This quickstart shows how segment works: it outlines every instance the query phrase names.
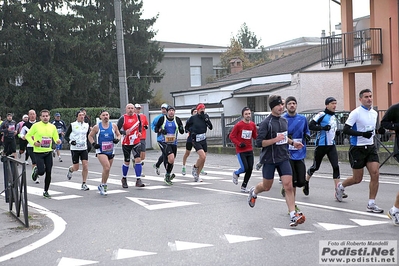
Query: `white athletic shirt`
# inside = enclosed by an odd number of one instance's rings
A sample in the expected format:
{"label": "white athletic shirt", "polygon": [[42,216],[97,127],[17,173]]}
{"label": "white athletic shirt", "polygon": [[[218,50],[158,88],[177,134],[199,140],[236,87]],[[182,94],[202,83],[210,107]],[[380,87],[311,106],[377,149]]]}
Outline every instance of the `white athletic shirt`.
{"label": "white athletic shirt", "polygon": [[362,132],[372,131],[373,136],[369,139],[361,136],[350,136],[350,144],[356,146],[361,146],[370,145],[374,144],[375,129],[377,121],[377,112],[373,109],[369,110],[363,106],[359,106],[350,113],[348,118],[345,123],[352,127],[352,129],[357,131]]}

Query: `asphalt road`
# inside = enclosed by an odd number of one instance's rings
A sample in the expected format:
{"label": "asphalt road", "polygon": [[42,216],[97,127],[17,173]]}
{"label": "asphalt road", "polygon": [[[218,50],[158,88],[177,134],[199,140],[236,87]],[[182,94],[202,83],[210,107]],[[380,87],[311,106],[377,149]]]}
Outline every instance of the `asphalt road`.
{"label": "asphalt road", "polygon": [[[129,170],[129,189],[122,189],[120,180],[121,176],[122,155],[116,156],[108,185],[109,196],[101,196],[97,189],[101,176],[101,166],[92,154],[89,160],[89,191],[80,191],[80,172],[75,172],[71,182],[66,179],[67,167],[71,164],[68,151],[63,152],[63,162],[54,161],[53,178],[49,193],[54,197],[50,200],[42,198],[43,182],[38,185],[28,180],[28,190],[29,208],[43,218],[40,226],[27,237],[11,241],[18,233],[8,235],[8,244],[0,245],[0,261],[1,265],[146,265],[291,265],[299,263],[303,265],[319,265],[319,240],[399,240],[398,228],[393,226],[385,214],[371,214],[366,211],[368,196],[368,175],[361,184],[346,189],[349,198],[340,203],[334,199],[334,191],[330,165],[325,161],[319,171],[311,179],[309,196],[304,196],[301,190],[297,191],[296,202],[306,216],[306,223],[290,229],[286,203],[280,194],[280,187],[277,176],[272,191],[260,194],[254,208],[248,207],[247,194],[240,192],[241,178],[238,187],[231,182],[232,171],[238,167],[237,157],[230,155],[208,154],[205,170],[208,172],[201,183],[194,182],[190,172],[196,157],[194,152],[188,159],[188,173],[185,177],[180,174],[183,150],[179,149],[174,171],[176,175],[173,186],[167,186],[163,181],[163,176],[156,175],[152,165],[160,154],[160,151],[148,151],[144,167],[146,188],[135,188],[134,168]],[[392,205],[399,186],[399,180],[395,174],[397,166],[388,166],[382,171],[379,193],[376,203],[387,211]],[[341,178],[349,177],[351,171],[347,163],[341,163]],[[261,181],[261,171],[254,171],[249,187]],[[29,167],[28,176],[32,173]]]}

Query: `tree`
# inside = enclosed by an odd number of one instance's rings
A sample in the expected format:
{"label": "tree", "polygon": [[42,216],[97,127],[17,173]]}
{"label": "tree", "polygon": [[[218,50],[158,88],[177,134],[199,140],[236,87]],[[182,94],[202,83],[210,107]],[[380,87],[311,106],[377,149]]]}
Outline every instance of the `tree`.
{"label": "tree", "polygon": [[239,42],[244,49],[246,48],[253,49],[258,48],[261,41],[261,39],[258,40],[257,35],[256,37],[255,33],[251,32],[246,24],[244,22],[236,36],[237,41]]}
{"label": "tree", "polygon": [[[85,0],[70,1],[56,0],[29,1],[5,0],[0,8],[0,89],[2,93],[0,100],[0,112],[12,111],[20,115],[32,108],[38,111],[43,108],[52,109],[56,107],[119,106],[119,98],[114,16],[113,2],[101,0],[97,1]],[[128,79],[129,98],[138,102],[144,102],[154,97],[149,89],[151,82],[159,82],[164,74],[155,68],[162,59],[163,52],[158,43],[150,41],[156,34],[150,29],[158,17],[150,19],[140,19],[142,2],[135,0],[122,1],[127,74],[140,72],[147,79]],[[64,14],[56,12],[67,5],[70,13]]]}

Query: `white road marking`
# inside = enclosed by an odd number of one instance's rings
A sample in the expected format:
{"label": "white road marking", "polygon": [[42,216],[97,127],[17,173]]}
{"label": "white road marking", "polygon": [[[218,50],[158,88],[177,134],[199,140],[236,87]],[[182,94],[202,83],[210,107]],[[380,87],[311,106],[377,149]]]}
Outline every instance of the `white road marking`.
{"label": "white road marking", "polygon": [[57,266],[80,266],[85,265],[96,264],[100,262],[98,261],[84,260],[71,258],[62,257],[59,261],[59,262]]}
{"label": "white road marking", "polygon": [[142,251],[137,250],[123,249],[117,249],[119,250],[115,250],[113,256],[112,260],[116,260],[129,258],[145,256],[152,255],[154,255],[158,253]]}
{"label": "white road marking", "polygon": [[31,207],[35,208],[40,213],[44,214],[53,221],[54,225],[54,230],[49,234],[43,238],[27,246],[15,251],[0,257],[0,262],[12,259],[25,254],[34,250],[50,242],[60,236],[65,230],[66,226],[66,222],[62,218],[43,207],[39,205],[29,201],[28,204]]}
{"label": "white road marking", "polygon": [[264,239],[260,237],[250,237],[246,236],[236,235],[225,234],[224,236],[226,239],[230,244],[235,243],[251,241]]}
{"label": "white road marking", "polygon": [[[199,204],[199,203],[170,200],[153,199],[147,198],[142,198],[128,197],[126,198],[148,209],[149,210],[155,210],[169,208],[181,207],[186,206]],[[150,201],[161,202],[163,203],[150,205],[143,201]]]}
{"label": "white road marking", "polygon": [[177,251],[194,249],[198,248],[209,247],[214,246],[210,244],[204,244],[191,242],[177,241],[173,242],[175,243],[169,242],[168,245],[172,251]]}
{"label": "white road marking", "polygon": [[336,224],[330,223],[317,223],[317,225],[318,225],[325,229],[329,231],[332,230],[337,230],[341,229],[354,228],[359,226],[349,225]]}
{"label": "white road marking", "polygon": [[314,233],[313,231],[309,231],[293,229],[278,228],[274,228],[274,229],[279,235],[284,237],[287,236],[298,235],[303,234]]}

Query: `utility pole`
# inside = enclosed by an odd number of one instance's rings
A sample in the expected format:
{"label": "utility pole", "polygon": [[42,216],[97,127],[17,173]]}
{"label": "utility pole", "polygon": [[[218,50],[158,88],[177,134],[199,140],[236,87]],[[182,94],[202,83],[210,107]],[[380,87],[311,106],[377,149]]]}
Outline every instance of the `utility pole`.
{"label": "utility pole", "polygon": [[128,103],[128,92],[126,74],[125,50],[124,45],[123,25],[122,20],[121,0],[114,0],[114,9],[115,13],[116,31],[117,52],[118,68],[119,87],[120,101],[120,106],[121,114],[125,114],[125,107]]}

